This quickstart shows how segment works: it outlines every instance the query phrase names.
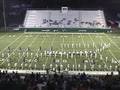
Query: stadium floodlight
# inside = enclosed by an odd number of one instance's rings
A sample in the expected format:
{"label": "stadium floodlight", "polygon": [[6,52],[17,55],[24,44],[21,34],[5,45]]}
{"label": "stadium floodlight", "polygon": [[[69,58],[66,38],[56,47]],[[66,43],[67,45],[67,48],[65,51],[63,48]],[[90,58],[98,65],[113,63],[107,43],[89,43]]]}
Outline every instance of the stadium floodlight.
{"label": "stadium floodlight", "polygon": [[5,0],[3,0],[3,6],[2,4],[3,8],[3,14],[4,24],[4,28],[6,32],[7,30],[6,19],[5,6]]}

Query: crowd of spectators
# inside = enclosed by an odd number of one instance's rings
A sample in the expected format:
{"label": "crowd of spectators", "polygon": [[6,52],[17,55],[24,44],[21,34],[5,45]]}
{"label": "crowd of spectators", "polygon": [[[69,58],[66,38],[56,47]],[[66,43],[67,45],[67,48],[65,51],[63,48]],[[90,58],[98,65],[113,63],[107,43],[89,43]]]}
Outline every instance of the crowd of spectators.
{"label": "crowd of spectators", "polygon": [[16,72],[11,73],[7,73],[7,71],[3,72],[0,72],[0,90],[120,90],[120,76],[114,76],[111,74],[112,75],[100,76],[91,76],[84,74],[86,73],[75,75],[53,74],[52,75],[48,74],[44,74],[44,75],[39,73],[35,74],[34,73],[28,74],[24,74],[24,75],[16,73]]}
{"label": "crowd of spectators", "polygon": [[69,20],[65,18],[64,18],[60,20],[56,20],[48,19],[50,20],[46,19],[43,19],[43,23],[41,24],[49,24],[50,26],[55,25],[59,25],[57,26],[61,25],[65,25],[64,24],[68,26],[71,25],[75,24],[76,25],[80,24],[80,26],[86,26],[87,24],[88,27],[92,27],[99,26],[104,27],[106,26],[101,23],[102,22],[95,21],[91,22],[93,21],[89,22],[85,21],[81,21],[77,18],[75,18],[72,20],[73,19]]}

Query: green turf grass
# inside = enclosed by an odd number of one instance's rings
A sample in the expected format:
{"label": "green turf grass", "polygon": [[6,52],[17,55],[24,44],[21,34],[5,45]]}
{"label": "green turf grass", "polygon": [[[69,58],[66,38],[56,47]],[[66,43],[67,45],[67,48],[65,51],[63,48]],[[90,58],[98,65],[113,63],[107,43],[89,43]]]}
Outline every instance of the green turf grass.
{"label": "green turf grass", "polygon": [[[37,70],[43,70],[47,68],[51,69],[51,70],[60,66],[61,70],[65,70],[80,71],[78,70],[85,71],[116,71],[118,68],[119,70],[120,56],[120,36],[117,34],[104,34],[106,33],[98,34],[100,33],[93,34],[87,33],[89,34],[72,34],[74,33],[68,34],[42,34],[34,34],[14,33],[0,33],[0,68],[5,69],[17,69],[30,70],[28,69]],[[85,55],[79,56],[81,55],[67,55],[67,53],[72,52],[89,51],[87,52],[91,51],[93,52],[97,50],[102,48],[101,45],[103,46],[105,43],[106,45],[110,44],[110,46],[104,50],[103,50],[100,52],[95,52],[97,53],[97,57],[86,57]],[[46,51],[50,51],[65,52],[66,54],[61,56],[62,55],[51,55],[53,56],[45,55],[44,52]],[[30,50],[26,51],[29,47]],[[36,56],[38,53],[38,57]],[[102,55],[102,60],[101,58]],[[20,49],[21,47],[21,51]],[[42,53],[42,57],[41,55]]]}

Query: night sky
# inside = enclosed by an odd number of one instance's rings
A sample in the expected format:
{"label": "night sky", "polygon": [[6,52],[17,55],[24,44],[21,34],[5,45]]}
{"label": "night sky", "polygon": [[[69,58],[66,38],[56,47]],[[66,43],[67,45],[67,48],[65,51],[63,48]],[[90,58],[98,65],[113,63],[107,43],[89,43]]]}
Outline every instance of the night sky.
{"label": "night sky", "polygon": [[71,8],[108,8],[115,9],[120,8],[120,0],[18,0],[22,3],[30,4],[32,8],[60,8],[62,6],[67,6]]}

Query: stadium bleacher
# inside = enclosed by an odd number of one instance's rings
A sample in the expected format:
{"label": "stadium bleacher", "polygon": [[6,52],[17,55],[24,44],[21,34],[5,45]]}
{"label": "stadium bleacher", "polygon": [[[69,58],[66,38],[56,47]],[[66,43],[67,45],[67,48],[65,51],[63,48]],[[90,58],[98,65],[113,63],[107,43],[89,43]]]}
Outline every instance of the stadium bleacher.
{"label": "stadium bleacher", "polygon": [[59,10],[28,10],[26,14],[25,20],[24,23],[24,27],[27,28],[104,28],[102,29],[106,28],[106,23],[104,15],[104,12],[101,10],[90,10],[92,11],[88,10],[70,10],[66,13],[63,13]]}

